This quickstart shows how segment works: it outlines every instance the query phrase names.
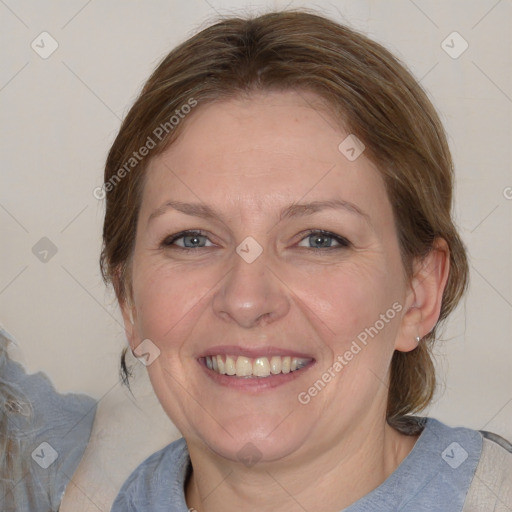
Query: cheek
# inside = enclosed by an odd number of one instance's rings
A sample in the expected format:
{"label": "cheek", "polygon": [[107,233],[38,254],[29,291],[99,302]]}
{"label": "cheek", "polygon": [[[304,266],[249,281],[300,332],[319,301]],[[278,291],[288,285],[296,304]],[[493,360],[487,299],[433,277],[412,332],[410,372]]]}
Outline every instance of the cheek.
{"label": "cheek", "polygon": [[327,334],[321,340],[326,355],[311,379],[312,384],[318,379],[335,375],[329,394],[322,395],[326,401],[332,399],[343,402],[345,408],[356,407],[356,402],[369,403],[381,388],[386,376],[394,349],[394,344],[399,324],[399,316],[400,302],[394,299],[399,298],[398,280],[396,275],[392,278],[384,267],[377,265],[368,266],[346,265],[343,269],[339,268],[336,272],[326,269],[324,279],[310,279],[303,293],[308,307],[313,310],[317,318],[315,326],[317,332],[324,325],[328,326]]}
{"label": "cheek", "polygon": [[139,337],[150,339],[159,346],[177,340],[184,340],[199,318],[216,280],[208,273],[200,270],[190,271],[167,264],[160,264],[152,265],[147,263],[138,267],[138,272],[134,273],[133,288],[135,305],[137,312]]}
{"label": "cheek", "polygon": [[391,306],[393,302],[391,298],[394,294],[388,278],[388,273],[376,265],[352,264],[347,264],[334,268],[325,267],[318,269],[315,273],[302,280],[300,287],[300,295],[307,307],[313,311],[320,321],[324,323],[327,331],[335,343],[343,345],[353,340],[366,328],[370,327],[379,319],[379,315],[386,312]]}

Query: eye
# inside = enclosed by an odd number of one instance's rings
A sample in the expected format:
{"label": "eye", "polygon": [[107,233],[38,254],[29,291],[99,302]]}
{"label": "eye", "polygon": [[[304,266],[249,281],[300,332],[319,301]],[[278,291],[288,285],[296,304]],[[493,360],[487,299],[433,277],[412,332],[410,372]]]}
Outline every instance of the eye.
{"label": "eye", "polygon": [[[161,243],[161,247],[188,251],[200,248],[213,247],[214,245],[202,231],[188,230],[166,237]],[[350,242],[345,238],[328,231],[320,230],[310,230],[304,238],[299,242],[298,246],[305,247],[312,249],[342,249],[350,246]]]}
{"label": "eye", "polygon": [[[310,230],[307,235],[307,236],[302,239],[298,246],[305,247],[312,249],[338,249],[345,248],[350,246],[350,242],[345,238],[330,232],[321,230]],[[304,241],[307,244],[312,244],[310,245],[304,245]]]}
{"label": "eye", "polygon": [[186,250],[192,250],[196,248],[202,248],[215,245],[208,240],[207,236],[200,231],[184,231],[170,236],[162,240],[161,246],[167,248],[174,248]]}

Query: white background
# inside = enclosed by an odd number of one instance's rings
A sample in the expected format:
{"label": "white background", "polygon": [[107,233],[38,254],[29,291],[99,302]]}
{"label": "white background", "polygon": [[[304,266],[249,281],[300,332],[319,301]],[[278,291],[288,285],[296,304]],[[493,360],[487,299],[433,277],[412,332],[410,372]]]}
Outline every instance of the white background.
{"label": "white background", "polygon": [[[275,8],[306,6],[359,29],[389,48],[410,67],[437,106],[447,129],[456,165],[456,219],[471,259],[471,285],[467,297],[450,320],[436,351],[440,380],[445,384],[428,413],[450,424],[490,430],[512,439],[512,182],[511,161],[512,79],[511,0],[408,1],[254,2],[205,0],[169,1],[74,0],[65,2],[0,0],[1,65],[0,70],[1,147],[0,223],[2,236],[0,274],[0,322],[14,335],[20,347],[13,353],[32,372],[42,370],[48,374],[60,392],[84,392],[100,400],[118,386],[118,359],[125,340],[113,294],[103,286],[98,265],[104,204],[93,197],[93,189],[101,185],[105,157],[126,112],[157,62],[173,47],[222,14],[261,12]],[[470,44],[467,50],[455,60],[444,51],[440,43],[455,30]],[[45,30],[59,43],[56,52],[43,60],[30,45]],[[42,237],[50,238],[58,251],[48,262],[41,262],[31,250]]]}

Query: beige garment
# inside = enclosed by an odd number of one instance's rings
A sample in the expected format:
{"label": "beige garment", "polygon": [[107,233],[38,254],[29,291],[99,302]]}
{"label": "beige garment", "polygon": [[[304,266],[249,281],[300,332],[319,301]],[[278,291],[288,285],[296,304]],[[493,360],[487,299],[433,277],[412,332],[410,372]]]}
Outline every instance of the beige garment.
{"label": "beige garment", "polygon": [[164,412],[153,390],[145,367],[134,358],[130,351],[127,352],[127,362],[133,373],[130,380],[131,392],[124,385],[118,385],[99,402],[90,439],[81,462],[66,489],[59,512],[109,512],[112,504],[123,483],[137,466],[147,457],[182,436]]}
{"label": "beige garment", "polygon": [[481,457],[467,495],[462,512],[512,512],[512,444],[496,434],[482,432],[484,437]]}

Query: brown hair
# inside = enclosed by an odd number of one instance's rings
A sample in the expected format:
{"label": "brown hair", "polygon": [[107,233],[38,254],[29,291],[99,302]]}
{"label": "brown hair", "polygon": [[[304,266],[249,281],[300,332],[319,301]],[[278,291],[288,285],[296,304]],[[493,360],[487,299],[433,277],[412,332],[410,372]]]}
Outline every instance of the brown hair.
{"label": "brown hair", "polygon": [[[382,46],[353,30],[318,15],[303,11],[271,12],[253,19],[228,18],[206,28],[177,47],[167,55],[152,74],[124,121],[107,158],[105,173],[106,211],[103,233],[104,244],[100,262],[105,282],[112,282],[120,303],[131,298],[130,258],[133,253],[137,219],[148,160],[165,150],[179,134],[186,122],[184,105],[205,103],[260,91],[293,90],[314,92],[331,106],[345,129],[357,136],[366,146],[365,154],[375,163],[382,174],[393,210],[405,270],[410,277],[413,259],[423,257],[431,251],[436,237],[446,239],[450,253],[450,273],[444,293],[438,326],[456,306],[467,286],[468,265],[464,247],[451,218],[453,180],[453,166],[444,130],[435,109],[418,83],[402,64]],[[397,424],[399,417],[423,409],[432,399],[436,381],[431,352],[436,333],[436,329],[425,336],[417,348],[407,353],[395,351],[392,361],[387,414],[388,422]],[[136,162],[131,160],[139,148],[150,145],[150,139],[154,145],[146,158]]]}

